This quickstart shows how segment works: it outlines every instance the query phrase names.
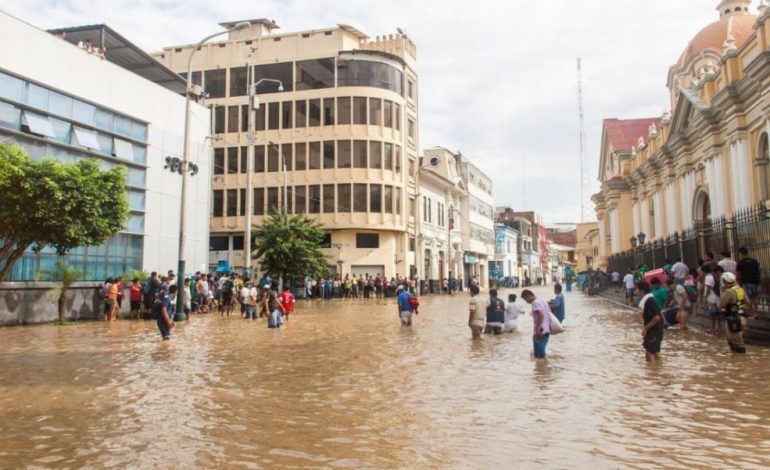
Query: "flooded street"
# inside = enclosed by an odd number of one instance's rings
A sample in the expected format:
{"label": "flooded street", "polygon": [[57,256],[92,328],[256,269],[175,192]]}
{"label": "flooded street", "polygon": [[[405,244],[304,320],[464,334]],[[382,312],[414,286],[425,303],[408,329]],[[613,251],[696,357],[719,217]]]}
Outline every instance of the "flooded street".
{"label": "flooded street", "polygon": [[[44,326],[0,329],[0,468],[336,468],[768,468],[770,464],[770,350],[750,346],[747,356],[732,356],[724,342],[696,332],[667,331],[661,367],[645,365],[638,316],[604,301],[567,293],[567,332],[550,339],[548,362],[536,362],[531,356],[531,316],[522,317],[519,332],[472,342],[467,324],[467,294],[422,299],[421,312],[412,328],[399,326],[394,300],[299,302],[299,310],[281,331],[267,330],[265,322],[200,315],[176,329],[170,342],[161,342],[153,322],[83,323],[68,327]],[[552,295],[542,288],[536,292],[546,300]]]}

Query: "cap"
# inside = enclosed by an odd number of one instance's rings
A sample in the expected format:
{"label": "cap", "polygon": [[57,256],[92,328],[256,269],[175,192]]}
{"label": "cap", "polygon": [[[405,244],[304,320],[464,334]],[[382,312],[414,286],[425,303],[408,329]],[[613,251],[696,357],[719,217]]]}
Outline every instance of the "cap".
{"label": "cap", "polygon": [[735,275],[730,272],[726,272],[722,274],[721,279],[723,282],[730,283],[732,284],[736,282],[736,278]]}
{"label": "cap", "polygon": [[397,289],[397,291],[401,291],[404,290],[404,286],[403,285],[399,285]]}

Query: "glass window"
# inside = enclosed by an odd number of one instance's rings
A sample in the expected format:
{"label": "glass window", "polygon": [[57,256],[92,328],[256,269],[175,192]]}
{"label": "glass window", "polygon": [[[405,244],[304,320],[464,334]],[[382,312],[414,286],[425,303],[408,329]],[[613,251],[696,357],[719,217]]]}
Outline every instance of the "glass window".
{"label": "glass window", "polygon": [[236,216],[237,212],[237,189],[227,189],[226,192],[226,215],[230,217]]}
{"label": "glass window", "polygon": [[243,250],[244,248],[244,236],[242,235],[236,235],[232,237],[232,249],[235,250]]}
{"label": "glass window", "polygon": [[384,169],[393,171],[393,144],[385,142],[384,145]]}
{"label": "glass window", "polygon": [[[132,160],[133,154],[133,147],[131,143],[127,141],[118,138],[114,138],[114,154],[116,157],[128,160]],[[108,135],[104,137],[107,137],[107,143],[111,140]],[[100,141],[103,135],[101,133],[99,136]]]}
{"label": "glass window", "polygon": [[369,168],[376,169],[382,169],[382,142],[378,141],[369,141]]}
{"label": "glass window", "polygon": [[[70,144],[70,137],[72,125],[68,122],[51,117],[49,117],[49,121],[54,131],[55,135],[54,139],[59,142],[66,144]],[[110,154],[111,148],[111,138],[108,136],[106,136],[109,143],[105,153]]]}
{"label": "glass window", "polygon": [[[254,66],[254,83],[258,83],[260,79],[267,78],[280,81],[282,84],[285,92],[289,92],[293,91],[293,62],[284,62],[282,63],[274,63]],[[279,84],[272,82],[262,82],[257,89],[258,94],[278,93]]]}
{"label": "glass window", "polygon": [[330,213],[334,213],[335,209],[335,184],[323,184],[323,212],[328,214]]}
{"label": "glass window", "polygon": [[243,67],[235,67],[230,69],[229,96],[233,97],[236,96],[245,96],[247,93],[247,69],[244,65]]}
{"label": "glass window", "polygon": [[384,126],[388,128],[393,128],[393,102],[388,100],[384,100],[383,112],[384,116]]}
{"label": "glass window", "polygon": [[245,216],[246,214],[245,210],[246,208],[246,189],[240,189],[239,192],[239,215],[241,216]]}
{"label": "glass window", "polygon": [[[132,123],[131,119],[120,115],[114,115],[114,131],[119,134],[130,137],[131,133],[131,129]],[[98,117],[98,109],[97,111],[97,119]]]}
{"label": "glass window", "polygon": [[316,170],[321,168],[321,142],[310,142],[309,145],[309,153],[308,170]]}
{"label": "glass window", "polygon": [[77,100],[73,101],[73,119],[88,125],[95,125],[95,119],[96,107],[90,104]]}
{"label": "glass window", "polygon": [[247,105],[242,105],[241,108],[241,122],[240,131],[243,132],[248,132],[249,130],[249,106]]}
{"label": "glass window", "polygon": [[224,174],[225,165],[224,152],[224,148],[214,148],[214,162],[213,175],[220,175]]}
{"label": "glass window", "polygon": [[353,106],[353,124],[367,124],[367,97],[354,97]]}
{"label": "glass window", "polygon": [[401,166],[402,160],[401,147],[397,145],[394,148],[394,156],[395,172],[400,173],[402,165]]}
{"label": "glass window", "polygon": [[145,195],[144,191],[129,190],[128,193],[128,198],[129,206],[130,210],[135,211],[144,211],[145,207]]}
{"label": "glass window", "polygon": [[280,104],[279,102],[275,102],[267,104],[268,110],[268,130],[278,130],[280,127],[280,112],[279,108]]}
{"label": "glass window", "polygon": [[351,184],[338,184],[337,187],[337,195],[338,201],[337,212],[344,213],[351,213]]}
{"label": "glass window", "polygon": [[226,69],[216,69],[214,70],[210,70],[204,71],[205,92],[209,95],[209,98],[221,98],[225,96]]}
{"label": "glass window", "polygon": [[76,127],[74,127],[74,131],[75,139],[73,142],[73,144],[80,146],[97,150],[100,148],[95,132],[88,130]]}
{"label": "glass window", "polygon": [[240,159],[240,172],[243,173],[247,173],[248,159],[248,154],[247,147],[239,147]]}
{"label": "glass window", "polygon": [[296,143],[295,146],[295,164],[294,168],[298,171],[303,171],[307,169],[307,143]]}
{"label": "glass window", "polygon": [[375,233],[356,233],[356,248],[361,248],[374,249],[379,248],[379,234]]}
{"label": "glass window", "polygon": [[382,100],[377,98],[369,98],[369,124],[378,126],[382,124]]}
{"label": "glass window", "polygon": [[287,171],[292,171],[292,165],[293,157],[292,148],[292,144],[281,144],[282,168],[283,168],[284,163]]}
{"label": "glass window", "polygon": [[114,130],[114,125],[115,115],[111,112],[97,107],[94,115],[95,125],[100,128],[108,130]]}
{"label": "glass window", "polygon": [[229,147],[227,150],[227,174],[237,174],[239,169],[238,162],[238,147]]}
{"label": "glass window", "polygon": [[[23,130],[28,133],[54,138],[57,136],[48,117],[41,115],[32,113],[28,111],[23,111]],[[98,148],[97,144],[90,148]]]}
{"label": "glass window", "polygon": [[279,168],[279,147],[275,144],[268,144],[268,153],[267,172],[277,172]]}
{"label": "glass window", "polygon": [[289,101],[282,102],[282,118],[281,129],[291,129],[293,126],[293,102]]}
{"label": "glass window", "polygon": [[320,185],[308,185],[308,213],[314,214],[316,213],[320,213],[321,203]]}
{"label": "glass window", "polygon": [[24,81],[6,74],[0,72],[0,96],[20,103],[23,101],[24,89]]}
{"label": "glass window", "polygon": [[330,126],[335,124],[334,116],[335,108],[335,98],[323,98],[323,114],[324,118],[323,123],[324,126]]}
{"label": "glass window", "polygon": [[295,214],[304,214],[306,211],[306,186],[297,186],[294,188],[295,198]]}
{"label": "glass window", "polygon": [[256,173],[261,173],[265,172],[265,147],[261,145],[257,145],[259,146],[255,146],[255,156],[254,169]]}
{"label": "glass window", "polygon": [[[0,102],[0,127],[4,127],[10,129],[18,131],[20,129],[21,115],[21,110],[9,104]],[[0,74],[0,88],[2,85],[2,74]]]}
{"label": "glass window", "polygon": [[264,215],[265,211],[265,192],[264,188],[254,188],[253,215]]}
{"label": "glass window", "polygon": [[414,140],[415,136],[415,123],[412,119],[408,119],[408,134],[409,139]]}
{"label": "glass window", "polygon": [[133,158],[134,162],[141,164],[147,164],[147,148],[141,145],[134,144],[132,145],[133,151]]}
{"label": "glass window", "polygon": [[131,130],[131,137],[136,140],[144,142],[148,141],[147,140],[147,125],[136,121],[132,121]]}
{"label": "glass window", "polygon": [[223,217],[223,190],[213,190],[212,214],[213,217]]}
{"label": "glass window", "polygon": [[407,94],[409,98],[414,98],[414,82],[410,79],[406,81],[408,82],[407,86]]}
{"label": "glass window", "polygon": [[295,101],[295,128],[303,128],[307,126],[307,101],[303,100]]}
{"label": "glass window", "polygon": [[401,105],[399,104],[395,104],[395,117],[394,119],[395,129],[399,131],[401,130]]}
{"label": "glass window", "polygon": [[271,187],[267,189],[267,209],[268,213],[270,213],[279,207],[279,192],[277,187]]}
{"label": "glass window", "polygon": [[[202,85],[201,76],[201,72],[199,71],[193,71],[192,74],[191,80],[191,84],[196,85]],[[187,72],[183,72],[178,75],[182,76],[186,81],[187,76]]]}
{"label": "glass window", "polygon": [[346,125],[351,123],[351,97],[338,97],[337,100],[337,124],[342,125]]}
{"label": "glass window", "polygon": [[210,251],[229,251],[229,236],[210,236]]}
{"label": "glass window", "polygon": [[266,126],[266,106],[262,105],[255,110],[255,131],[264,131]]}
{"label": "glass window", "polygon": [[127,182],[129,185],[142,188],[145,187],[145,177],[146,177],[144,169],[130,168],[130,166],[127,170]]}
{"label": "glass window", "polygon": [[309,102],[309,122],[308,126],[310,127],[321,126],[321,104],[320,99],[310,99]]}
{"label": "glass window", "polygon": [[354,184],[353,191],[353,210],[356,212],[367,212],[368,206],[368,201],[367,197],[368,195],[367,184],[360,184],[356,183],[358,184]]}
{"label": "glass window", "polygon": [[403,72],[388,64],[373,61],[361,60],[338,60],[338,86],[357,86],[376,87],[386,89],[402,95],[403,89]]}
{"label": "glass window", "polygon": [[[113,147],[113,137],[110,135],[96,132],[95,134],[99,148],[99,152],[103,154],[112,156],[115,155]],[[129,142],[128,148],[122,151],[130,156],[124,158],[130,158],[133,152]]]}
{"label": "glass window", "polygon": [[229,106],[227,109],[228,119],[227,128],[227,132],[232,133],[237,133],[239,130],[239,117],[240,111],[239,106]]}
{"label": "glass window", "polygon": [[[401,189],[396,187],[395,189],[394,187],[395,197],[395,207],[396,213],[397,215],[401,215],[401,203],[402,193]],[[412,206],[414,209],[414,199],[411,199]]]}
{"label": "glass window", "polygon": [[384,213],[394,214],[393,205],[393,186],[384,186]]}
{"label": "glass window", "polygon": [[331,88],[335,86],[334,77],[334,59],[319,59],[300,61],[296,62],[296,90],[303,90],[327,88]]}
{"label": "glass window", "polygon": [[214,134],[220,134],[225,132],[225,106],[216,106],[214,113]]}
{"label": "glass window", "polygon": [[371,184],[370,187],[370,212],[375,213],[382,213],[382,185],[376,184]]}
{"label": "glass window", "polygon": [[128,220],[126,224],[125,231],[139,234],[140,233],[144,233],[144,215],[131,215]]}
{"label": "glass window", "polygon": [[333,169],[335,165],[335,141],[325,141],[323,148],[324,148],[323,153],[324,169]]}
{"label": "glass window", "polygon": [[353,144],[353,168],[367,168],[368,159],[367,154],[368,145],[367,141],[360,140],[356,140]]}
{"label": "glass window", "polygon": [[26,103],[31,106],[44,110],[48,110],[48,95],[49,93],[47,89],[39,86],[32,83],[27,83],[27,88]]}
{"label": "glass window", "polygon": [[351,168],[351,141],[346,140],[337,141],[337,164],[338,168]]}
{"label": "glass window", "polygon": [[285,203],[286,209],[287,214],[292,214],[293,212],[293,189],[291,186],[287,186],[286,189],[286,199]]}
{"label": "glass window", "polygon": [[[72,112],[73,100],[69,97],[53,91],[49,91],[49,111],[52,113],[68,119],[72,117]],[[0,78],[0,87],[2,87],[1,80]]]}

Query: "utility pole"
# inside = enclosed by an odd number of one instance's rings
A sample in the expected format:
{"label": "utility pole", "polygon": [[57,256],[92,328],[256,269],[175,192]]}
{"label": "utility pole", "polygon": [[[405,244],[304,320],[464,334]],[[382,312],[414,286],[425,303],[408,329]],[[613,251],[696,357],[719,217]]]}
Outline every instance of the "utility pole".
{"label": "utility pole", "polygon": [[246,180],[246,197],[244,243],[244,270],[243,274],[246,279],[252,278],[251,267],[251,237],[253,206],[253,186],[255,133],[254,111],[253,107],[256,88],[253,83],[253,72],[251,64],[251,53],[247,62],[247,76],[248,98],[247,113],[248,111],[248,120]]}
{"label": "utility pole", "polygon": [[581,168],[580,175],[580,189],[581,211],[581,222],[586,222],[587,219],[592,218],[590,211],[590,205],[588,201],[591,189],[590,174],[590,170],[588,166],[587,147],[586,141],[584,112],[583,99],[582,72],[582,57],[577,57],[578,88],[579,131],[580,159],[580,164]]}

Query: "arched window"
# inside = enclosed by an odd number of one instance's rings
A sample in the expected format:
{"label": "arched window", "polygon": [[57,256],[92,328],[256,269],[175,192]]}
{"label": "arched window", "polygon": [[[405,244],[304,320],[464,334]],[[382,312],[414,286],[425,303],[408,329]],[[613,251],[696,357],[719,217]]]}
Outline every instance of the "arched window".
{"label": "arched window", "polygon": [[705,222],[710,220],[711,214],[711,208],[709,195],[706,191],[701,189],[697,192],[694,200],[693,215],[695,222]]}

